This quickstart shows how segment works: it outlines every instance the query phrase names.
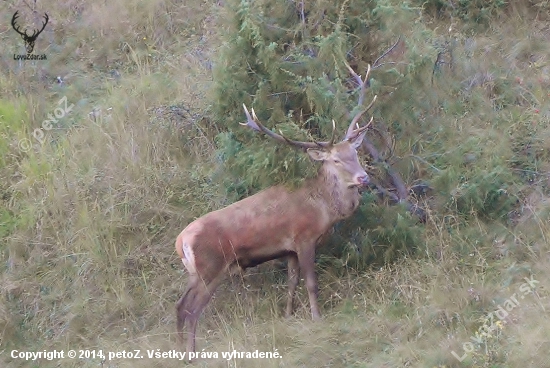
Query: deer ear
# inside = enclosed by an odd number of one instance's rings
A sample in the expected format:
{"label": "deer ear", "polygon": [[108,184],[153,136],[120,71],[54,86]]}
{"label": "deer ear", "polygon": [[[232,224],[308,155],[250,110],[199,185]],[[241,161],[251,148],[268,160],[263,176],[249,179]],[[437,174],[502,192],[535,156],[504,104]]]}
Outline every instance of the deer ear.
{"label": "deer ear", "polygon": [[367,132],[368,131],[364,131],[356,137],[349,139],[349,141],[353,148],[357,150],[361,145],[364,138]]}
{"label": "deer ear", "polygon": [[307,150],[307,152],[312,159],[318,161],[323,161],[327,159],[329,155],[329,153],[323,150],[313,149],[311,148]]}

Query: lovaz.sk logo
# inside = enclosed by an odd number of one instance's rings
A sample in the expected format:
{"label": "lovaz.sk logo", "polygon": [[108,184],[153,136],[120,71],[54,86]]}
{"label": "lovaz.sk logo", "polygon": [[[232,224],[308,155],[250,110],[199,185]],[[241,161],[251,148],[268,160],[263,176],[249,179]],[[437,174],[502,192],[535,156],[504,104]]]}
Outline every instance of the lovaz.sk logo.
{"label": "lovaz.sk logo", "polygon": [[48,23],[49,18],[46,12],[44,16],[45,21],[43,24],[41,29],[34,29],[31,35],[27,33],[27,27],[24,28],[24,31],[21,31],[21,28],[17,26],[16,22],[19,16],[18,11],[16,11],[13,16],[11,23],[13,28],[16,32],[20,34],[24,41],[27,54],[19,55],[14,54],[14,60],[46,60],[47,58],[45,54],[37,55],[32,53],[34,49],[35,42],[37,38],[42,32],[45,28]]}

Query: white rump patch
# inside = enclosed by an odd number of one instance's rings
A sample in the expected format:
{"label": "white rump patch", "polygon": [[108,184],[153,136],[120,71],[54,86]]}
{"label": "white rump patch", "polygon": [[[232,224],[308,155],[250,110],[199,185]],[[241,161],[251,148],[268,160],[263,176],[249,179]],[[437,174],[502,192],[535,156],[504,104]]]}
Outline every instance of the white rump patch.
{"label": "white rump patch", "polygon": [[184,265],[190,274],[195,274],[197,273],[196,268],[195,259],[193,251],[190,245],[189,244],[184,242],[182,246],[182,249],[184,256],[182,259],[182,261]]}

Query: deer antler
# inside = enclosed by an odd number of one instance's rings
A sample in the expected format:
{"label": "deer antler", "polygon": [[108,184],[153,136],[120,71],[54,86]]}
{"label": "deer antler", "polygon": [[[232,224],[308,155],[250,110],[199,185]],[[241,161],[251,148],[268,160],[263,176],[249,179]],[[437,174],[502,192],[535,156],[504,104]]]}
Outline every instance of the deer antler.
{"label": "deer antler", "polygon": [[45,21],[42,27],[39,31],[34,31],[32,36],[31,37],[31,38],[36,39],[36,38],[45,28],[48,23],[49,19],[49,18],[46,12],[44,16],[45,20]]}
{"label": "deer antler", "polygon": [[335,136],[335,121],[336,120],[332,119],[332,128],[333,128],[332,130],[331,139],[329,143],[330,147],[331,146],[334,144]]}
{"label": "deer antler", "polygon": [[27,36],[26,33],[27,32],[23,33],[17,28],[16,23],[16,21],[19,16],[18,13],[18,11],[16,11],[13,16],[12,19],[11,23],[14,30],[22,36],[25,37]]}
{"label": "deer antler", "polygon": [[[375,102],[377,98],[376,94],[373,99],[369,105],[365,108],[360,110],[353,118],[348,128],[345,139],[351,139],[355,137],[360,134],[370,126],[374,118],[371,118],[368,124],[360,128],[358,126],[358,122],[364,113],[371,109]],[[344,61],[345,65],[360,87],[358,102],[357,106],[361,107],[363,104],[366,88],[370,74],[371,70],[370,63],[368,66],[364,79],[354,71],[348,63]]]}
{"label": "deer antler", "polygon": [[333,120],[333,130],[331,140],[330,142],[305,142],[293,140],[290,139],[281,134],[278,134],[270,130],[261,124],[258,119],[253,108],[251,109],[252,115],[250,113],[244,103],[243,106],[247,119],[247,123],[239,123],[242,125],[247,126],[251,128],[256,131],[262,132],[268,136],[280,142],[286,143],[290,145],[304,149],[315,148],[313,149],[323,148],[327,148],[332,146],[334,140],[335,130],[335,124]]}
{"label": "deer antler", "polygon": [[16,11],[13,16],[11,22],[12,26],[16,32],[20,34],[26,40],[31,41],[35,41],[39,34],[44,30],[46,25],[47,25],[49,20],[49,17],[46,12],[44,16],[45,20],[45,21],[42,26],[43,27],[39,30],[34,30],[32,34],[33,35],[28,35],[26,31],[22,32],[20,30],[16,25],[16,21],[19,16],[18,11]]}
{"label": "deer antler", "polygon": [[[330,141],[326,142],[304,142],[292,140],[286,137],[282,133],[278,134],[268,129],[261,124],[255,114],[254,109],[251,109],[252,113],[251,115],[245,104],[243,106],[247,119],[247,123],[239,123],[257,131],[262,132],[275,140],[289,144],[293,146],[305,149],[312,148],[326,148],[330,147],[334,144],[335,136],[335,121],[332,119],[333,127]],[[358,122],[364,113],[371,109],[377,98],[376,94],[370,104],[365,108],[360,110],[353,118],[347,130],[344,140],[352,140],[369,128],[373,121],[373,118],[370,119],[369,123],[362,127],[358,127]],[[362,106],[363,104],[365,92],[371,70],[371,66],[369,65],[364,79],[355,72],[347,62],[344,63],[354,78],[358,83],[360,87],[358,106]]]}

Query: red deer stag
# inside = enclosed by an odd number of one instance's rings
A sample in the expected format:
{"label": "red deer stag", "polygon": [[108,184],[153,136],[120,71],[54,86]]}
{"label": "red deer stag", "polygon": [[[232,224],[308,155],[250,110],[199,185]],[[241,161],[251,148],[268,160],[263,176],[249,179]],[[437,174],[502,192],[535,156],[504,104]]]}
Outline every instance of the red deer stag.
{"label": "red deer stag", "polygon": [[[293,300],[300,272],[305,279],[313,320],[321,319],[317,302],[318,284],[314,267],[315,249],[323,235],[337,222],[350,216],[358,206],[360,198],[359,187],[368,184],[370,179],[358,160],[357,149],[361,144],[370,123],[362,127],[357,124],[362,114],[374,104],[376,96],[370,105],[358,113],[351,122],[344,139],[338,143],[334,144],[335,120],[330,142],[302,142],[291,140],[268,129],[259,122],[253,110],[251,115],[243,103],[247,123],[241,123],[280,142],[304,149],[313,160],[322,162],[318,175],[308,181],[299,189],[291,191],[280,185],[272,187],[224,208],[207,214],[188,225],[178,236],[175,244],[176,250],[189,274],[187,289],[177,304],[177,329],[179,338],[183,342],[183,328],[187,321],[187,353],[195,352],[195,338],[197,322],[203,310],[225,275],[238,268],[246,269],[267,261],[283,257],[288,257],[288,298],[286,308],[287,317],[293,312]],[[348,65],[356,80],[360,81],[360,103],[362,103],[370,66],[363,81]]]}

